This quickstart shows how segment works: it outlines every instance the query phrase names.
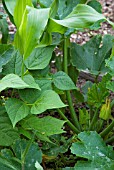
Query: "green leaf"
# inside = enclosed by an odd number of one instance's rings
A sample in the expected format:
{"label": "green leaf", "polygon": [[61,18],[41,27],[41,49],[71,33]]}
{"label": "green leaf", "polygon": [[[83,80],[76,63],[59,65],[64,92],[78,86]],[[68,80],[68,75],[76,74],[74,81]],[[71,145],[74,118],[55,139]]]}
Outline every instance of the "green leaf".
{"label": "green leaf", "polygon": [[55,134],[60,134],[64,132],[61,128],[62,128],[64,123],[65,123],[65,121],[54,118],[50,116],[42,117],[44,118],[39,118],[35,116],[31,116],[33,117],[25,118],[27,119],[23,120],[21,124],[23,128],[31,130],[33,129],[37,131],[38,133],[48,137]]}
{"label": "green leaf", "polygon": [[9,149],[5,149],[7,148],[1,150],[0,163],[0,168],[4,170],[20,170],[21,168],[21,163],[19,162],[17,162],[17,160],[12,159],[14,156],[11,150]]}
{"label": "green leaf", "polygon": [[10,60],[12,56],[12,54],[14,50],[13,46],[11,45],[4,45],[0,44],[0,73],[2,70],[3,66],[7,64]]}
{"label": "green leaf", "polygon": [[24,12],[25,10],[27,5],[32,7],[32,1],[30,0],[23,0],[25,1],[21,0],[17,0],[15,5],[15,9],[13,9],[14,11],[14,21],[18,29],[20,26],[23,18]]}
{"label": "green leaf", "polygon": [[73,0],[59,0],[59,5],[58,14],[60,19],[63,19],[64,18],[71,13],[74,7],[76,7],[77,4],[81,3],[81,0],[75,0],[77,1]]}
{"label": "green leaf", "polygon": [[7,0],[3,0],[6,6],[9,13],[13,16],[15,7],[16,5],[17,0],[9,0],[11,1]]}
{"label": "green leaf", "polygon": [[[2,166],[3,170],[19,170],[23,168],[23,166],[25,170],[28,170],[30,168],[32,170],[36,170],[35,165],[35,164],[37,160],[40,164],[42,160],[42,153],[38,146],[38,144],[33,142],[30,147],[28,151],[27,152],[27,156],[26,154],[24,162],[23,160],[23,156],[28,147],[29,144],[30,146],[30,141],[25,140],[21,139],[17,139],[15,143],[13,143],[12,147],[12,151],[8,149],[3,149],[1,152],[2,158],[0,158],[0,169]],[[23,162],[24,165],[22,165],[22,160]],[[14,158],[14,154],[15,152],[15,156]]]}
{"label": "green leaf", "polygon": [[39,4],[44,7],[46,7],[44,8],[50,7],[50,6],[53,1],[54,0],[49,0],[47,1],[43,0],[39,0]]}
{"label": "green leaf", "polygon": [[9,146],[19,137],[18,134],[17,129],[13,128],[9,118],[8,117],[8,116],[4,111],[3,109],[3,113],[1,109],[0,111],[0,146]]}
{"label": "green leaf", "polygon": [[54,0],[51,5],[50,8],[50,17],[53,18],[56,16],[59,4],[59,0]]}
{"label": "green leaf", "polygon": [[25,60],[25,64],[26,66],[29,70],[44,69],[49,63],[51,59],[53,50],[54,50],[55,46],[48,46],[50,47],[39,48],[35,48],[29,57]]}
{"label": "green leaf", "polygon": [[52,109],[66,107],[66,106],[61,100],[58,94],[51,90],[47,90],[46,92],[45,90],[34,104],[31,109],[31,113],[34,114],[38,114],[42,113],[48,109]]}
{"label": "green leaf", "polygon": [[15,42],[16,47],[20,49],[20,51],[24,56],[24,60],[28,57],[29,57],[31,53],[35,47],[38,43],[47,24],[49,16],[49,12],[50,10],[49,8],[43,9],[37,9],[27,6],[23,17],[22,22],[16,35]]}
{"label": "green leaf", "polygon": [[29,114],[30,114],[30,108],[23,102],[18,99],[12,98],[11,98],[7,100],[5,106],[7,112],[10,119],[12,123],[13,127],[15,127],[16,123],[23,119],[24,118]]}
{"label": "green leaf", "polygon": [[88,2],[87,5],[88,5],[95,9],[97,12],[102,13],[102,7],[100,3],[101,2],[99,2],[96,0],[92,0]]}
{"label": "green leaf", "polygon": [[30,75],[26,75],[23,77],[23,81],[30,86],[29,87],[29,88],[33,88],[36,89],[41,90],[38,84],[36,83],[34,78]]}
{"label": "green leaf", "polygon": [[109,92],[106,88],[107,80],[108,82],[111,78],[112,77],[108,74],[103,77],[101,82],[97,84],[93,84],[92,86],[88,91],[88,95],[87,100],[89,104],[94,106],[97,107],[101,106],[103,102],[104,103],[106,99],[106,97],[110,96],[109,95]]}
{"label": "green leaf", "polygon": [[79,157],[85,158],[89,160],[87,161],[79,161],[79,162],[75,167],[76,170],[85,170],[85,166],[87,170],[95,170],[96,168],[100,170],[111,170],[112,167],[114,167],[114,152],[112,147],[106,146],[106,145],[102,138],[96,132],[92,131],[90,132],[81,132],[78,136],[78,138],[82,141],[74,143],[73,143],[71,147],[71,152]]}
{"label": "green leaf", "polygon": [[5,90],[7,88],[13,88],[20,89],[29,88],[29,85],[24,82],[20,77],[14,74],[9,74],[7,75],[0,80],[0,91]]}
{"label": "green leaf", "polygon": [[96,11],[91,7],[87,5],[79,4],[81,5],[77,5],[74,9],[67,17],[62,20],[50,19],[48,27],[48,31],[51,32],[57,32],[64,33],[65,29],[64,27],[69,28],[88,28],[96,22],[100,20],[105,20],[105,17],[101,14]]}
{"label": "green leaf", "polygon": [[[112,47],[113,42],[112,41],[114,38],[114,37],[110,35],[105,35],[102,40],[100,35],[93,37],[91,40],[82,46],[79,45],[74,43],[71,44],[71,55],[72,61],[71,61],[73,65],[74,66],[78,69],[82,70],[86,70],[87,69],[92,72],[94,71],[97,72],[102,72],[106,71],[105,63],[105,59],[111,55],[107,53],[111,52],[110,51]],[[103,43],[102,47],[100,47],[101,41],[103,41]]]}
{"label": "green leaf", "polygon": [[47,76],[48,77],[35,78],[36,83],[38,83],[42,91],[48,90],[52,90],[52,78]]}
{"label": "green leaf", "polygon": [[[40,164],[42,160],[42,153],[38,145],[38,143],[35,143],[33,142],[30,147],[25,158],[24,163],[24,169],[26,170],[30,169],[32,170],[36,170],[35,166],[35,162],[38,161]],[[14,152],[16,157],[20,160],[22,159],[24,153],[30,142],[30,141],[25,140],[21,139],[19,140],[17,140],[12,147],[13,151]]]}
{"label": "green leaf", "polygon": [[59,89],[63,90],[67,90],[76,89],[76,86],[75,85],[69,76],[65,73],[61,71],[58,72],[53,75],[53,82],[55,86]]}
{"label": "green leaf", "polygon": [[21,99],[25,102],[30,103],[28,104],[32,104],[37,100],[41,93],[39,90],[35,89],[22,89],[24,90],[19,90],[19,94]]}
{"label": "green leaf", "polygon": [[2,34],[2,39],[1,40],[2,44],[7,44],[8,36],[8,24],[6,18],[7,17],[4,17],[0,19],[0,31]]}
{"label": "green leaf", "polygon": [[4,66],[3,65],[3,69],[2,74],[5,75],[13,73],[19,76],[23,75],[21,73],[22,69],[21,71],[22,63],[22,57],[17,49],[16,51],[15,49],[14,53],[13,53],[11,58],[9,62]]}

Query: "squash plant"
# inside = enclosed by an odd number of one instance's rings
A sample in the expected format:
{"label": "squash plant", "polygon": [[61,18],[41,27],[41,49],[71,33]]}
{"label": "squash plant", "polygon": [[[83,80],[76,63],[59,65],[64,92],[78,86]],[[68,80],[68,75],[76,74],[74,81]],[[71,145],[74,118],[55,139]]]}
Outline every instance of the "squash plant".
{"label": "squash plant", "polygon": [[[0,168],[3,169],[25,170],[30,169],[42,169],[40,164],[45,155],[38,145],[37,140],[47,142],[52,146],[54,136],[55,134],[59,136],[66,132],[61,128],[67,124],[74,136],[84,130],[88,131],[97,131],[104,139],[111,141],[110,137],[113,132],[114,121],[111,115],[111,107],[113,107],[113,101],[111,102],[109,98],[109,89],[113,91],[113,85],[111,81],[113,69],[111,60],[113,60],[113,52],[112,48],[114,44],[114,37],[110,35],[93,37],[89,42],[82,46],[72,43],[69,41],[71,33],[87,28],[88,29],[97,29],[102,21],[106,21],[114,27],[114,24],[103,16],[101,13],[101,5],[96,1],[87,1],[79,0],[76,2],[73,0],[71,4],[68,0],[64,1],[60,0],[47,1],[39,0],[37,5],[37,1],[27,0],[19,0],[13,1],[3,0],[3,4],[11,20],[15,25],[17,30],[15,35],[13,44],[0,44],[0,78],[1,76],[0,85],[1,96],[0,113],[1,120],[0,135],[0,144],[1,148],[0,157]],[[95,78],[95,83],[94,84],[87,82],[83,88],[81,93],[76,85],[77,78],[81,70],[85,70],[88,69]],[[79,101],[86,104],[86,107],[76,112],[75,111],[73,100],[77,102]],[[57,72],[53,73],[51,71],[51,61],[55,60]],[[57,47],[63,50],[63,55],[58,57],[54,54]],[[100,83],[97,82],[98,74],[107,72]],[[60,114],[60,119],[53,116],[51,116],[56,113]],[[67,150],[73,139],[68,142]],[[105,59],[106,60],[108,68],[105,65]],[[78,156],[82,155],[76,152]],[[96,5],[94,10],[94,2]],[[74,153],[73,149],[71,149],[73,154]]]}

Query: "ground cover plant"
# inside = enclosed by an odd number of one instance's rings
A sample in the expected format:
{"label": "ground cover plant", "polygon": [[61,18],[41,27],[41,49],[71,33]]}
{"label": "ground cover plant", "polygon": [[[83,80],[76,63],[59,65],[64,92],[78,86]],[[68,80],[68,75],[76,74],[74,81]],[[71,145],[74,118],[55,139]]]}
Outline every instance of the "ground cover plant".
{"label": "ground cover plant", "polygon": [[[108,35],[102,36],[100,35],[94,36],[85,44],[81,46],[70,42],[70,35],[77,32],[78,30],[82,31],[86,29],[90,30],[99,29],[101,22],[107,22],[114,28],[114,24],[101,14],[101,5],[95,0],[80,0],[74,1],[64,0],[33,0],[11,0],[13,1],[3,0],[2,3],[7,14],[0,13],[0,28],[2,36],[0,46],[0,90],[1,94],[0,103],[0,169],[7,170],[40,170],[44,169],[65,170],[96,170],[114,170],[114,153],[113,149],[114,135],[114,121],[112,109],[113,109],[114,101],[110,96],[110,91],[114,92],[114,84],[113,80],[114,72],[114,35]],[[83,86],[81,90],[76,86],[80,71],[88,71],[94,78],[94,83],[89,81]],[[8,39],[8,26],[6,20],[7,15],[13,24],[15,24],[17,30],[14,36],[13,42]],[[99,83],[98,78],[101,73],[103,79]],[[62,54],[58,56],[57,50],[61,50]],[[55,70],[52,71],[53,65]],[[83,107],[80,108],[80,103]]]}

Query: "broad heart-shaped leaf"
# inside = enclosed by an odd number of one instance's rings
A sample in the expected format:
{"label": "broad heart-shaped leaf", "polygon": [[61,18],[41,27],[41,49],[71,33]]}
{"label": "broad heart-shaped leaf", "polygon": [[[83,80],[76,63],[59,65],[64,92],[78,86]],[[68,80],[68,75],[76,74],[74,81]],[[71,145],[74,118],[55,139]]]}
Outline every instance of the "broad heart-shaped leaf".
{"label": "broad heart-shaped leaf", "polygon": [[18,29],[20,27],[23,17],[24,12],[27,5],[30,6],[32,6],[32,0],[23,0],[25,1],[21,0],[17,0],[15,6],[13,13],[14,11],[14,20],[17,27]]}
{"label": "broad heart-shaped leaf", "polygon": [[66,106],[61,100],[58,94],[51,90],[47,90],[46,92],[45,90],[34,104],[31,109],[31,113],[34,114],[38,114],[42,113],[48,109],[54,109],[59,108],[66,107]]}
{"label": "broad heart-shaped leaf", "polygon": [[6,113],[6,109],[5,111],[4,107],[0,107],[0,146],[10,146],[19,136],[18,137],[18,133],[17,129],[13,128],[9,118],[8,119],[8,115]]}
{"label": "broad heart-shaped leaf", "polygon": [[16,123],[23,119],[24,118],[29,114],[30,114],[30,108],[23,102],[18,99],[13,98],[10,98],[6,101],[5,106],[6,110],[9,117],[12,123],[13,127],[15,127]]}
{"label": "broad heart-shaped leaf", "polygon": [[7,148],[1,150],[0,159],[0,169],[7,170],[20,170],[21,168],[21,163],[16,161],[16,160],[11,159],[14,157],[14,153],[11,153],[13,152],[9,149],[5,149]]}
{"label": "broad heart-shaped leaf", "polygon": [[21,89],[23,90],[19,90],[19,94],[21,99],[25,102],[30,103],[28,104],[32,104],[37,100],[41,93],[42,92],[36,89]]}
{"label": "broad heart-shaped leaf", "polygon": [[7,75],[0,80],[0,91],[1,91],[7,88],[13,88],[20,89],[29,88],[29,85],[24,82],[20,77],[14,74],[9,74]]}
{"label": "broad heart-shaped leaf", "polygon": [[12,53],[12,57],[8,63],[4,66],[3,67],[2,74],[5,75],[13,73],[19,76],[23,75],[21,74],[22,70],[21,68],[22,66],[22,59],[23,59],[21,54],[20,54],[18,50],[15,50],[13,54]]}
{"label": "broad heart-shaped leaf", "polygon": [[23,78],[24,82],[29,85],[29,89],[30,88],[41,90],[38,84],[36,83],[34,78],[30,75],[25,75]]}
{"label": "broad heart-shaped leaf", "polygon": [[[30,142],[31,141],[27,141],[22,139],[17,139],[15,143],[13,143],[12,147],[12,151],[8,149],[3,149],[1,150],[1,154],[2,158],[0,158],[0,166],[1,170],[3,169],[4,170],[18,170],[22,169],[22,167],[21,163],[23,155],[28,146]],[[37,160],[40,164],[41,163],[42,157],[42,153],[37,143],[32,143],[29,149],[25,158],[24,165],[24,169],[26,170],[30,169],[32,170],[36,170],[35,165],[35,164]],[[15,152],[15,156],[14,158],[14,154]]]}
{"label": "broad heart-shaped leaf", "polygon": [[27,169],[36,170],[35,166],[35,162],[38,161],[40,164],[42,161],[42,153],[38,145],[39,144],[34,142],[30,145],[30,141],[25,141],[27,140],[19,139],[21,140],[17,140],[12,147],[13,150],[17,158],[21,160],[23,156],[23,154],[28,150],[26,150],[29,145],[31,146],[30,147],[27,154],[25,158],[24,165],[24,170],[29,170]]}
{"label": "broad heart-shaped leaf", "polygon": [[20,49],[20,51],[24,56],[24,60],[28,57],[29,57],[31,53],[35,47],[38,43],[44,31],[48,21],[50,9],[49,8],[43,9],[37,9],[27,6],[24,12],[24,14],[21,25],[20,26],[15,38],[15,43],[16,47]]}
{"label": "broad heart-shaped leaf", "polygon": [[96,11],[91,7],[87,5],[80,4],[78,5],[74,8],[74,9],[67,17],[62,20],[51,19],[49,20],[48,31],[51,32],[59,32],[63,34],[65,32],[64,27],[69,28],[87,28],[94,24],[96,22],[100,20],[106,20],[104,16]]}
{"label": "broad heart-shaped leaf", "polygon": [[6,45],[0,44],[0,73],[2,70],[3,66],[7,64],[11,58],[13,53],[14,49],[12,45]]}
{"label": "broad heart-shaped leaf", "polygon": [[[105,35],[102,40],[100,35],[93,37],[91,40],[82,46],[81,46],[77,44],[72,43],[71,46],[71,61],[73,65],[74,66],[78,69],[82,70],[86,70],[87,69],[92,72],[98,73],[101,72],[105,72],[106,69],[105,64],[105,59],[109,57],[110,55],[110,53],[109,53],[112,47],[114,36],[109,35]],[[103,43],[102,47],[100,47],[101,41],[103,41]]]}
{"label": "broad heart-shaped leaf", "polygon": [[65,121],[54,118],[50,116],[47,116],[43,118],[39,118],[35,116],[33,116],[25,118],[25,120],[23,120],[21,124],[24,129],[28,129],[31,130],[33,129],[37,131],[38,133],[48,137],[55,134],[60,134],[64,132],[61,128],[62,128],[64,123],[65,123]]}
{"label": "broad heart-shaped leaf", "polygon": [[67,90],[76,89],[76,87],[72,80],[71,79],[65,72],[60,71],[56,73],[53,75],[53,82],[55,86],[59,89],[63,90]]}
{"label": "broad heart-shaped leaf", "polygon": [[55,47],[56,46],[48,46],[50,47],[39,48],[35,48],[29,57],[25,60],[25,64],[26,66],[29,70],[44,69],[49,63],[52,56],[52,53]]}
{"label": "broad heart-shaped leaf", "polygon": [[106,146],[106,145],[102,138],[96,132],[92,131],[90,132],[81,132],[78,136],[78,138],[82,141],[74,143],[73,143],[71,147],[71,152],[77,156],[80,157],[88,159],[87,164],[86,161],[84,162],[85,166],[82,164],[84,163],[80,161],[75,167],[76,170],[85,170],[85,167],[86,167],[90,170],[97,170],[95,169],[102,170],[111,170],[112,167],[114,167],[114,152],[112,147]]}
{"label": "broad heart-shaped leaf", "polygon": [[106,75],[102,78],[102,81],[97,84],[94,83],[88,91],[87,98],[87,102],[90,103],[88,104],[96,107],[100,107],[102,103],[104,103],[106,99],[106,97],[110,96],[109,95],[109,92],[106,87],[107,83],[111,78],[112,77],[108,74]]}

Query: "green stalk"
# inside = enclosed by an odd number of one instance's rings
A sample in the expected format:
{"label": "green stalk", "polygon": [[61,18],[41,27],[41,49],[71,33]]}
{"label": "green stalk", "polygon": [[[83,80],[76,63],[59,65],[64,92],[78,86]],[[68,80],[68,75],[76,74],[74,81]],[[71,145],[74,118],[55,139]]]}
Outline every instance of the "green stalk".
{"label": "green stalk", "polygon": [[57,109],[57,110],[61,117],[62,118],[67,121],[68,122],[66,122],[69,127],[77,134],[80,132],[68,119],[60,109]]}
{"label": "green stalk", "polygon": [[24,61],[22,61],[21,73],[21,77],[23,80],[24,72]]}
{"label": "green stalk", "polygon": [[89,130],[92,130],[95,123],[96,123],[98,117],[99,111],[98,113],[99,109],[97,108],[94,115],[89,127]]}
{"label": "green stalk", "polygon": [[108,127],[107,127],[100,133],[101,137],[105,137],[111,130],[112,132],[112,130],[114,126],[114,119]]}
{"label": "green stalk", "polygon": [[114,136],[111,137],[105,141],[106,143],[106,144],[114,142]]}
{"label": "green stalk", "polygon": [[[74,124],[79,130],[81,130],[79,122],[76,114],[74,109],[71,96],[70,91],[66,91],[66,95],[69,106],[71,117]],[[68,50],[67,52],[68,48],[67,50],[68,46],[68,40],[65,36],[64,43],[64,62],[63,60],[64,67],[64,71],[67,75],[68,73],[68,57],[67,59],[68,55]]]}
{"label": "green stalk", "polygon": [[34,139],[35,135],[35,132],[33,136],[34,137],[32,137],[27,146],[25,149],[25,150],[22,155],[21,159],[22,163],[22,170],[24,170],[24,167],[26,156],[27,155],[30,148]]}

